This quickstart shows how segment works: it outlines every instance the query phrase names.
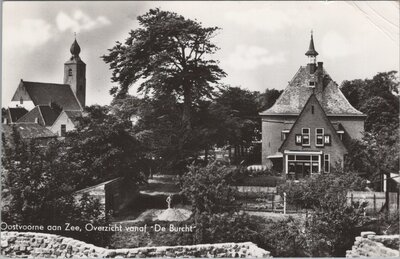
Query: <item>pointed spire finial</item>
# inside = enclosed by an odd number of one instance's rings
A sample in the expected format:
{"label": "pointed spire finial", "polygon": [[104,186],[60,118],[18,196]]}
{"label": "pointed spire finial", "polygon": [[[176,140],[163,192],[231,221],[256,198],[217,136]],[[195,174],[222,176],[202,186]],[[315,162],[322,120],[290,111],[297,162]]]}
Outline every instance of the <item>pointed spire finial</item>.
{"label": "pointed spire finial", "polygon": [[311,37],[308,51],[304,54],[307,56],[312,57],[316,57],[318,54],[319,53],[315,50],[313,38],[313,30],[311,30]]}

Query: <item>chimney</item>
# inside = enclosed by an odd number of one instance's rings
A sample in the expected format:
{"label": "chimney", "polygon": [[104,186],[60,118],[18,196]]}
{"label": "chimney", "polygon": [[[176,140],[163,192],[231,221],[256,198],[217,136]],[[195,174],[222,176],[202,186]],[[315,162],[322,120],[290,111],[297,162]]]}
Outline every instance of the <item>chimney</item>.
{"label": "chimney", "polygon": [[317,62],[318,64],[318,69],[321,71],[323,71],[323,62]]}

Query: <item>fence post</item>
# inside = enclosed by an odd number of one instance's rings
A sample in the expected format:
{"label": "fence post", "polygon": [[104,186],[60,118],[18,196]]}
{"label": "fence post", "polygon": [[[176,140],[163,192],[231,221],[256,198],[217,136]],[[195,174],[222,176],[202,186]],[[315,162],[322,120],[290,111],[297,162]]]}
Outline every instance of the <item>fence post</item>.
{"label": "fence post", "polygon": [[284,192],[284,215],[286,215],[286,192]]}
{"label": "fence post", "polygon": [[374,193],[373,199],[373,203],[374,207],[373,206],[374,210],[374,216],[376,213],[376,194]]}
{"label": "fence post", "polygon": [[351,204],[353,204],[353,193],[351,193]]}
{"label": "fence post", "polygon": [[[272,197],[271,201],[272,199],[272,211],[275,212],[275,206],[274,201],[274,197]],[[269,195],[270,197],[272,196],[270,195]]]}

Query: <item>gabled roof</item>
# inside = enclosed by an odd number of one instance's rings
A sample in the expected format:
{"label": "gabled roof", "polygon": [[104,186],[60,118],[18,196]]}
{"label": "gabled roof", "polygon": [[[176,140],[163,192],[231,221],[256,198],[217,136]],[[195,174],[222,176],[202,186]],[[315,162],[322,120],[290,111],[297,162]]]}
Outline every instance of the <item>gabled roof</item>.
{"label": "gabled roof", "polygon": [[315,94],[311,94],[311,95],[308,99],[304,107],[291,128],[288,136],[282,143],[278,150],[282,153],[282,149],[293,135],[296,128],[296,126],[301,119],[302,119],[303,115],[307,110],[312,110],[307,107],[313,103],[317,104],[316,105],[315,109],[321,109],[323,121],[326,126],[329,127],[332,134],[332,138],[335,138],[336,143],[339,143],[340,147],[347,151],[347,149],[343,142],[340,139],[336,132],[336,130],[329,119],[324,111],[324,110],[317,98]]}
{"label": "gabled roof", "polygon": [[58,136],[57,135],[46,128],[36,123],[20,123],[22,124],[4,125],[3,126],[3,131],[7,139],[10,139],[13,131],[13,127],[16,127],[15,128],[20,135],[22,139],[26,139],[47,138],[55,138]]}
{"label": "gabled roof", "polygon": [[82,112],[80,111],[66,111],[68,110],[64,111],[70,120],[75,124],[77,122],[77,118],[79,118],[83,116]]}
{"label": "gabled roof", "polygon": [[321,91],[316,96],[319,102],[327,115],[340,115],[363,116],[363,114],[352,106],[340,90],[338,86],[330,77],[328,73],[324,69],[320,69],[321,73],[316,72],[312,74],[307,67],[300,67],[296,74],[272,107],[267,110],[260,113],[260,115],[285,115],[289,114],[294,115],[298,115],[302,110],[309,97],[314,93],[316,86],[310,85],[310,82],[317,82],[319,75],[323,80],[323,86],[320,86]]}
{"label": "gabled roof", "polygon": [[52,102],[56,103],[62,108],[68,110],[82,110],[78,100],[69,85],[65,84],[43,83],[39,82],[35,82],[23,81],[22,79],[18,88],[13,97],[12,101],[20,101],[17,94],[20,89],[22,89],[26,91],[35,105],[48,105]]}
{"label": "gabled roof", "polygon": [[27,113],[29,112],[24,108],[20,107],[9,107],[7,110],[8,119],[9,119],[11,123],[13,123],[15,122]]}
{"label": "gabled roof", "polygon": [[44,126],[52,126],[55,121],[58,117],[61,112],[59,109],[51,107],[48,105],[38,105],[33,109],[18,120],[17,123],[35,123],[37,118],[39,119],[38,123]]}
{"label": "gabled roof", "polygon": [[43,117],[40,111],[39,106],[34,107],[34,108],[19,119],[18,119],[16,123],[37,123],[43,126],[45,125],[45,122]]}
{"label": "gabled roof", "polygon": [[70,119],[75,126],[77,125],[78,119],[78,118],[83,116],[83,113],[80,111],[65,111],[65,110],[61,112],[55,120],[53,124],[62,119],[64,114]]}

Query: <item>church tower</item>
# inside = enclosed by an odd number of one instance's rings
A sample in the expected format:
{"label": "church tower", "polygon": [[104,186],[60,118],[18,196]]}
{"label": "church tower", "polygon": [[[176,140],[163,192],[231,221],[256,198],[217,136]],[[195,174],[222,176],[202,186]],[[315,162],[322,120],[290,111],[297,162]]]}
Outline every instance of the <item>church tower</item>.
{"label": "church tower", "polygon": [[79,56],[80,51],[81,51],[80,47],[75,39],[71,46],[70,51],[72,55],[70,59],[64,64],[64,83],[69,85],[76,96],[83,110],[85,106],[86,90],[86,65]]}

